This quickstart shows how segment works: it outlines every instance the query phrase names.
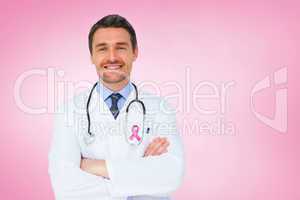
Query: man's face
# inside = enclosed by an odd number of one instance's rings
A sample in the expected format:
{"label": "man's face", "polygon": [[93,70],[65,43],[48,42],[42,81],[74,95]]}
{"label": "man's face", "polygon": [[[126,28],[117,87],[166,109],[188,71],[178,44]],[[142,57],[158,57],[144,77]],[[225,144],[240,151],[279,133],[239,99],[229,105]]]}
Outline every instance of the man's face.
{"label": "man's face", "polygon": [[95,33],[93,37],[92,52],[91,58],[92,62],[96,67],[99,78],[104,82],[109,84],[120,83],[124,82],[124,84],[128,82],[130,75],[133,63],[137,57],[138,52],[137,47],[134,51],[131,42],[129,33],[125,29],[121,28],[99,28]]}

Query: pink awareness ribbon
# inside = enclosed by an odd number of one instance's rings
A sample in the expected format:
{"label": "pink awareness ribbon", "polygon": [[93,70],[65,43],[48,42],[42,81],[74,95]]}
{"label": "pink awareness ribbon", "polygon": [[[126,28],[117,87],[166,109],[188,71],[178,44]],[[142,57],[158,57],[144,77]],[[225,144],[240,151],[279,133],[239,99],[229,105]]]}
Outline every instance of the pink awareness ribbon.
{"label": "pink awareness ribbon", "polygon": [[138,135],[139,129],[140,129],[138,125],[133,125],[132,128],[131,132],[132,130],[132,135],[130,136],[130,140],[133,140],[135,137],[139,142],[141,139],[142,138]]}

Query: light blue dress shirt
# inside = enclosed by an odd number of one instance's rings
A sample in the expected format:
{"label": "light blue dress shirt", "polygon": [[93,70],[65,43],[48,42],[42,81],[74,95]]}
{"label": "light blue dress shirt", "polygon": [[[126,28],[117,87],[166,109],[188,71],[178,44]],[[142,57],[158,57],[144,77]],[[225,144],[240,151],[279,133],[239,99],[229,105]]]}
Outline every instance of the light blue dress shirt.
{"label": "light blue dress shirt", "polygon": [[117,92],[115,92],[111,90],[106,87],[99,81],[96,87],[97,93],[98,91],[101,97],[104,101],[108,107],[109,108],[111,107],[112,101],[110,97],[111,94],[113,93],[117,93],[121,94],[122,97],[119,99],[118,104],[118,109],[121,110],[129,95],[133,88],[133,86],[131,82],[128,82],[128,83],[124,88]]}

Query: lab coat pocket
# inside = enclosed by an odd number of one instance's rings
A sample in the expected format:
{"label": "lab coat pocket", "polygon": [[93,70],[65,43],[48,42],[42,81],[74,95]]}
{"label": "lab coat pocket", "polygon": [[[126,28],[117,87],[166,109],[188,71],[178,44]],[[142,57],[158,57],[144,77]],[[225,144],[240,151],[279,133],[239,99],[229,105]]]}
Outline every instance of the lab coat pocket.
{"label": "lab coat pocket", "polygon": [[143,157],[144,155],[144,153],[151,141],[151,137],[152,138],[149,132],[149,129],[147,133],[147,131],[148,127],[146,125],[145,129],[147,130],[145,130],[142,138],[142,142],[138,145],[131,145],[129,146],[131,154],[131,156],[136,157]]}

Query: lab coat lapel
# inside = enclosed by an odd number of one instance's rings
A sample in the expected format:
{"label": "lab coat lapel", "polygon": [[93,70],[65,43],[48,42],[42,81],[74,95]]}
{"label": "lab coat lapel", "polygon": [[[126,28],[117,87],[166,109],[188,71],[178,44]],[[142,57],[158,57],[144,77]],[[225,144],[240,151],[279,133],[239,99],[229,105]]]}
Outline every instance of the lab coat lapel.
{"label": "lab coat lapel", "polygon": [[90,110],[95,120],[96,119],[101,119],[101,121],[112,121],[110,120],[114,119],[107,105],[102,98],[98,92],[94,92],[92,95],[91,101],[91,105],[93,106]]}
{"label": "lab coat lapel", "polygon": [[[135,99],[136,93],[135,95],[135,90],[133,89],[128,96],[127,99],[124,104],[121,110],[120,109],[120,114],[118,115],[122,114],[123,116],[126,112],[126,109],[131,101]],[[117,118],[118,120],[118,117]]]}

